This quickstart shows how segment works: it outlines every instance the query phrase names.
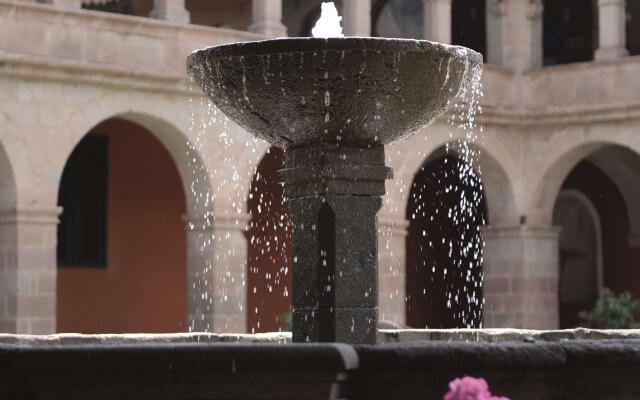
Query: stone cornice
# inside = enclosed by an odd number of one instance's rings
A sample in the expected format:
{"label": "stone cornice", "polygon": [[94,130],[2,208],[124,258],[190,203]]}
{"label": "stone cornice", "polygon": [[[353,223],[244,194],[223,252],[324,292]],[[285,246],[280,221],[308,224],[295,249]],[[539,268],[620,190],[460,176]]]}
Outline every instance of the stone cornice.
{"label": "stone cornice", "polygon": [[489,226],[491,225],[481,227],[481,232],[484,239],[491,237],[493,238],[510,237],[529,237],[540,238],[557,239],[560,232],[561,228],[556,226],[533,226],[529,225],[507,226]]}
{"label": "stone cornice", "polygon": [[187,231],[205,232],[206,231],[246,231],[252,215],[245,213],[223,214],[212,214],[205,214],[195,215],[191,214],[183,216],[183,220],[185,221],[185,227]]}
{"label": "stone cornice", "polygon": [[561,108],[557,108],[553,110],[533,110],[521,111],[502,109],[497,109],[490,106],[483,106],[483,113],[478,116],[478,120],[485,125],[510,126],[533,126],[566,125],[600,123],[615,122],[640,119],[640,100],[638,103],[628,104],[605,104],[589,107]]}
{"label": "stone cornice", "polygon": [[[188,95],[187,77],[173,72],[162,73],[148,70],[134,70],[114,65],[81,62],[0,52],[0,79],[4,78],[26,80],[36,80],[88,84],[121,89],[180,95]],[[640,119],[640,98],[637,103],[627,104],[604,104],[592,106],[557,108],[550,110],[520,110],[483,104],[483,112],[477,117],[482,124],[500,126],[534,126],[602,123]],[[513,84],[523,84],[518,81]]]}
{"label": "stone cornice", "polygon": [[188,94],[187,77],[174,73],[161,73],[154,71],[134,70],[112,65],[86,63],[25,55],[12,54],[0,52],[0,78],[5,78],[28,80],[37,80],[88,84],[144,91],[184,94]]}
{"label": "stone cornice", "polygon": [[382,234],[383,236],[389,234],[392,236],[407,236],[407,230],[409,226],[410,221],[402,218],[379,216],[377,219],[378,231],[379,235]]}
{"label": "stone cornice", "polygon": [[60,222],[58,218],[62,211],[62,207],[55,206],[51,207],[45,206],[19,206],[17,207],[12,207],[0,208],[0,224],[29,224],[56,225]]}

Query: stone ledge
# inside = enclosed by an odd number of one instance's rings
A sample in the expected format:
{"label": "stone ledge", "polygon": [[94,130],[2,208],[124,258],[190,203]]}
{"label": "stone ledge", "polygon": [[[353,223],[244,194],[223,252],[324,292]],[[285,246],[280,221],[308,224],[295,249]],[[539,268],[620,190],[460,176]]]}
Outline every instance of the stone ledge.
{"label": "stone ledge", "polygon": [[438,399],[446,392],[448,382],[454,378],[467,375],[485,377],[490,384],[492,392],[516,400],[573,400],[577,399],[604,400],[627,400],[640,398],[640,340],[598,340],[540,341],[531,343],[513,342],[480,343],[427,341],[399,343],[382,346],[356,346],[360,367],[349,375],[349,398],[373,400]]}
{"label": "stone ledge", "polygon": [[[562,340],[558,341],[473,343],[439,340],[388,344],[384,346],[332,344],[215,343],[221,340],[240,340],[287,338],[287,334],[236,335],[193,334],[159,335],[68,335],[43,336],[5,335],[0,337],[0,397],[15,399],[89,400],[100,399],[245,399],[319,400],[323,399],[382,400],[441,399],[451,379],[466,375],[486,377],[493,392],[517,400],[571,400],[580,399],[627,400],[640,398],[640,340],[627,335],[625,340]],[[531,331],[507,330],[521,335]]]}
{"label": "stone ledge", "polygon": [[291,335],[288,331],[280,333],[236,334],[200,333],[145,334],[104,334],[90,335],[70,333],[47,335],[24,335],[0,334],[0,345],[9,344],[41,346],[58,345],[113,344],[140,344],[151,343],[155,344],[188,343],[285,343],[290,341]]}
{"label": "stone ledge", "polygon": [[[432,329],[428,330],[414,329],[379,329],[377,335],[377,343],[384,345],[399,343],[424,341],[439,342],[470,342],[489,343],[512,342],[530,342],[539,341],[546,342],[596,340],[624,340],[635,339],[640,340],[640,330],[596,330],[581,328],[567,330],[488,329]],[[200,332],[190,333],[146,334],[102,334],[90,335],[71,333],[48,335],[28,335],[0,334],[0,344],[45,345],[117,344],[161,343],[289,343],[291,339],[291,332],[281,332],[250,334],[227,334]]]}
{"label": "stone ledge", "polygon": [[397,330],[383,329],[378,330],[378,343],[382,344],[418,341],[456,341],[489,343],[506,342],[539,341],[549,342],[571,340],[607,340],[640,339],[640,330],[599,330],[580,328],[565,330],[541,330],[509,329],[504,329],[443,329],[439,330],[433,329],[426,330],[418,329],[401,329]]}

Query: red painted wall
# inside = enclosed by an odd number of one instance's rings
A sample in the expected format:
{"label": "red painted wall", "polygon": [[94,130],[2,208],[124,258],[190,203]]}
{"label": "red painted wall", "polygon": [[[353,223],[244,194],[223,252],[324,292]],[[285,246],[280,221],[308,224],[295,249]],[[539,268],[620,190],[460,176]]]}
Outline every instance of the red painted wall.
{"label": "red painted wall", "polygon": [[263,157],[252,182],[251,194],[247,204],[252,217],[250,228],[247,233],[248,243],[247,316],[248,332],[269,332],[287,329],[283,320],[283,315],[291,310],[291,232],[289,212],[284,202],[283,187],[277,183],[276,171],[282,168],[283,151],[273,147],[268,154]]}
{"label": "red painted wall", "polygon": [[185,197],[178,171],[169,153],[155,137],[138,125],[122,120],[110,120],[95,128],[94,132],[108,135],[109,155],[107,269],[70,267],[58,268],[57,291],[58,332],[103,333],[186,331],[186,237],[182,216],[185,212]]}

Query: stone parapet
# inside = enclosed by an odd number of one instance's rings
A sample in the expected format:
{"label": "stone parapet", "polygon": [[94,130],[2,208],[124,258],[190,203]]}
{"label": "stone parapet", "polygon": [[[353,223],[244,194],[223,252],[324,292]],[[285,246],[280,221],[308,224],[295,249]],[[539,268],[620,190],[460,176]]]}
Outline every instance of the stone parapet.
{"label": "stone parapet", "polygon": [[[377,344],[383,346],[396,343],[421,342],[427,341],[436,342],[471,342],[475,343],[532,342],[541,341],[545,342],[576,341],[640,340],[640,329],[622,329],[604,330],[581,328],[561,330],[536,330],[503,328],[505,329],[377,329]],[[227,333],[194,332],[190,333],[142,334],[85,334],[67,333],[44,335],[18,334],[0,334],[0,345],[51,346],[106,344],[151,344],[196,343],[206,344],[219,343],[264,343],[283,344],[291,342],[291,332],[279,332],[248,334],[244,333]]]}
{"label": "stone parapet", "polygon": [[[179,336],[183,341],[169,341],[176,335],[111,335],[108,340],[100,340],[102,336],[58,335],[47,337],[0,336],[0,365],[4,366],[0,379],[0,391],[9,398],[81,399],[86,400],[110,398],[129,399],[152,398],[172,399],[197,398],[220,399],[279,399],[318,400],[323,399],[382,400],[439,399],[446,392],[448,381],[466,375],[486,377],[493,392],[512,399],[567,400],[580,398],[618,400],[640,398],[640,339],[542,341],[529,339],[490,343],[441,340],[379,345],[241,343],[212,343],[213,335],[192,334]],[[271,337],[280,340],[285,335]]]}
{"label": "stone parapet", "polygon": [[540,330],[498,328],[494,329],[379,329],[377,344],[402,343],[420,341],[443,341],[448,342],[455,341],[484,343],[548,341],[553,342],[571,340],[618,340],[635,339],[640,340],[640,330],[629,329],[601,330],[581,328],[561,330]]}

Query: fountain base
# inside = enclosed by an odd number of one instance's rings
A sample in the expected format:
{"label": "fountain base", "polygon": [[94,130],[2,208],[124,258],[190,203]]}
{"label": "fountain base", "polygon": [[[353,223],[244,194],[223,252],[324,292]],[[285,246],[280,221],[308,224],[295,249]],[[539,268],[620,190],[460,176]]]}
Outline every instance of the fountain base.
{"label": "fountain base", "polygon": [[293,274],[293,342],[336,342],[372,344],[376,342],[377,314],[377,239],[376,216],[381,206],[385,180],[391,177],[391,170],[384,165],[384,148],[380,146],[357,148],[324,143],[311,147],[285,149],[285,168],[279,172],[292,218]]}
{"label": "fountain base", "polygon": [[[236,335],[196,334],[159,335],[0,335],[0,392],[2,398],[21,399],[168,399],[334,399],[338,398],[400,400],[443,398],[449,380],[466,375],[485,377],[495,392],[513,399],[560,400],[587,399],[627,400],[640,398],[640,331],[594,331],[579,329],[562,331],[483,330],[395,331],[382,332],[378,339],[405,342],[370,346],[351,346],[343,344],[292,344],[254,343],[265,341],[281,342],[287,334]],[[230,340],[248,341],[253,343],[216,343]]]}

